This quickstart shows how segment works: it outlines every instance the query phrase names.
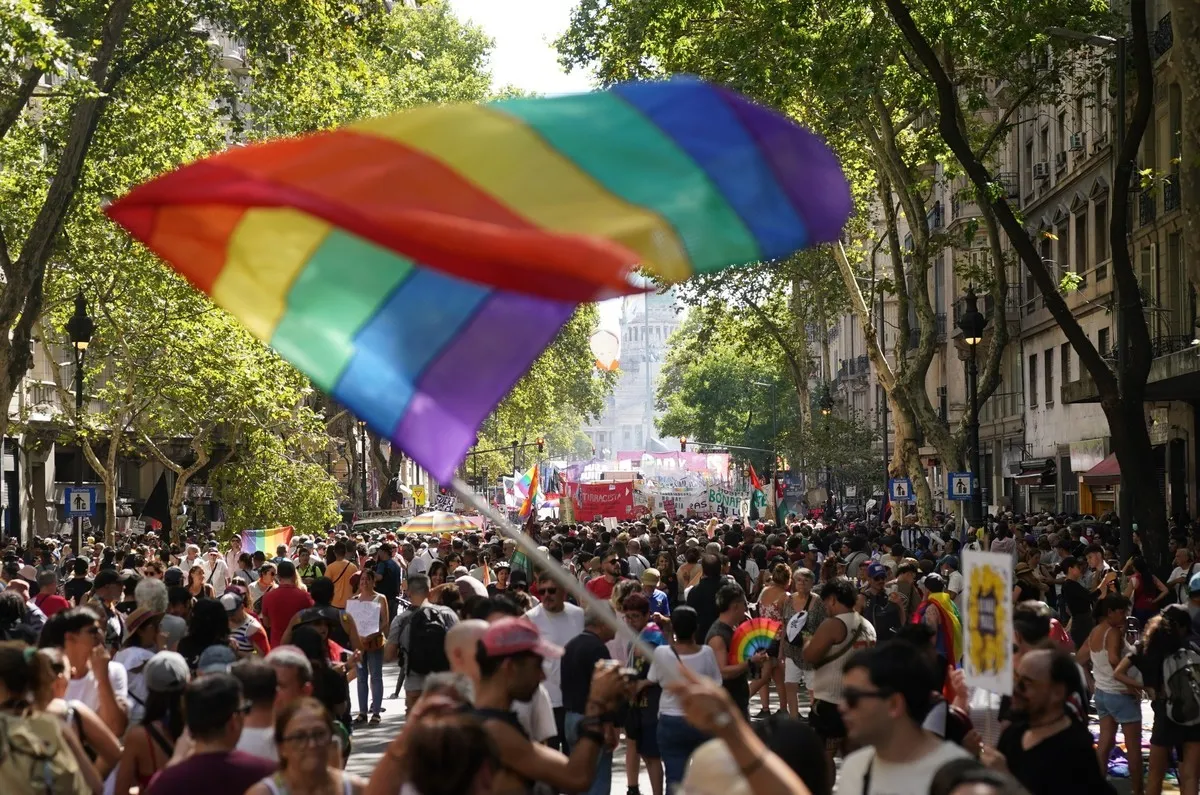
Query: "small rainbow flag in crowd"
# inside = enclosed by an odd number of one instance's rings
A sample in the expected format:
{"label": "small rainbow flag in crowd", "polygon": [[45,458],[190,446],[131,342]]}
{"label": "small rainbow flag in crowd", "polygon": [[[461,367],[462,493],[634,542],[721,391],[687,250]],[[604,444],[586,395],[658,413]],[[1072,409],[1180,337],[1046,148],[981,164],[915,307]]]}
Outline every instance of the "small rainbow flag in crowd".
{"label": "small rainbow flag in crowd", "polygon": [[486,104],[432,105],[361,121],[340,129],[228,149],[153,179],[108,206],[107,214],[307,375],[313,383],[403,450],[441,482],[448,482],[476,438],[480,424],[555,337],[579,303],[640,291],[630,279],[638,268],[667,283],[739,264],[773,260],[838,237],[853,207],[849,186],[838,161],[824,141],[785,116],[729,90],[689,76],[623,85],[587,94],[508,99]]}
{"label": "small rainbow flag in crowd", "polygon": [[519,516],[523,518],[529,516],[540,504],[541,495],[539,465],[535,464],[525,477],[529,478],[526,488],[528,489],[519,511]]}
{"label": "small rainbow flag in crowd", "polygon": [[242,551],[246,553],[263,552],[269,558],[275,554],[279,545],[289,545],[294,533],[294,526],[282,526],[273,528],[245,530],[240,535],[242,542]]}

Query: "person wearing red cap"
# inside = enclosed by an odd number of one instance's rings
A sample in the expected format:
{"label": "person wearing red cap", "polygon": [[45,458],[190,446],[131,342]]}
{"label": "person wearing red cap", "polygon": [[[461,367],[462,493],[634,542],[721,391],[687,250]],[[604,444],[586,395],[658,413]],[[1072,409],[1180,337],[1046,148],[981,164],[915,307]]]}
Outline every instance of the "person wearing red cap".
{"label": "person wearing red cap", "polygon": [[502,764],[493,781],[493,791],[525,791],[534,782],[547,783],[554,791],[581,792],[590,787],[605,740],[606,717],[624,697],[625,685],[616,664],[598,665],[593,676],[584,718],[578,725],[577,740],[569,757],[551,748],[534,742],[525,734],[512,710],[513,701],[530,701],[544,677],[542,659],[559,659],[564,650],[543,640],[536,626],[526,618],[507,618],[491,624],[479,642],[477,651],[480,679],[473,710],[496,745]]}

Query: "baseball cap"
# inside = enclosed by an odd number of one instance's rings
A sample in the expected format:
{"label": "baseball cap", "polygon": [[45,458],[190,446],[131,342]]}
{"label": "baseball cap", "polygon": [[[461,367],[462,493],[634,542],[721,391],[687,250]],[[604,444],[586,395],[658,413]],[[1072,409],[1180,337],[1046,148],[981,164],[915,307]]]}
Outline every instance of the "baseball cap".
{"label": "baseball cap", "polygon": [[531,652],[544,658],[557,659],[563,655],[563,649],[543,640],[537,627],[527,619],[514,617],[502,619],[490,625],[481,640],[487,656],[502,657]]}
{"label": "baseball cap", "polygon": [[221,672],[228,672],[230,668],[237,658],[232,649],[226,645],[213,645],[204,649],[199,656],[197,667],[198,673],[207,674]]}
{"label": "baseball cap", "polygon": [[163,578],[163,583],[169,587],[176,587],[183,586],[186,578],[182,569],[177,566],[171,566],[165,572]]}
{"label": "baseball cap", "polygon": [[1196,593],[1200,593],[1200,572],[1198,572],[1189,579],[1188,588],[1189,594]]}
{"label": "baseball cap", "polygon": [[236,593],[225,593],[219,599],[220,603],[227,613],[234,613],[244,605],[243,597]]}
{"label": "baseball cap", "polygon": [[174,692],[183,689],[190,677],[190,672],[185,658],[177,652],[165,650],[157,653],[144,664],[143,671],[144,681],[148,689],[153,692]]}
{"label": "baseball cap", "polygon": [[886,577],[888,574],[888,568],[884,565],[877,562],[873,562],[868,567],[867,573],[869,578],[874,579],[881,577]]}

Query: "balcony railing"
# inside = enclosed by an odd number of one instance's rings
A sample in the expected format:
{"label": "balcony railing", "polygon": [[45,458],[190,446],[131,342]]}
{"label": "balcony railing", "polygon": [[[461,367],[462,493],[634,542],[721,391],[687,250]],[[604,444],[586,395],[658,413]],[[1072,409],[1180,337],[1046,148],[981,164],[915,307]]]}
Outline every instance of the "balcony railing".
{"label": "balcony railing", "polygon": [[1152,340],[1152,353],[1154,358],[1167,356],[1192,347],[1193,335],[1188,334],[1186,335],[1167,335],[1156,337]]}
{"label": "balcony railing", "polygon": [[1156,59],[1161,57],[1169,51],[1173,44],[1173,28],[1170,12],[1159,20],[1157,28],[1151,35],[1151,46],[1152,56]]}
{"label": "balcony railing", "polygon": [[1164,182],[1163,194],[1164,206],[1164,214],[1180,209],[1180,178],[1178,173],[1173,173],[1168,176]]}
{"label": "balcony railing", "polygon": [[1019,177],[1016,172],[1001,172],[996,175],[996,181],[1004,186],[1006,197],[1010,200],[1018,199],[1020,194],[1020,188]]}
{"label": "balcony railing", "polygon": [[1154,221],[1156,217],[1157,207],[1156,196],[1153,191],[1143,190],[1138,195],[1138,211],[1139,225],[1145,225]]}
{"label": "balcony railing", "polygon": [[1020,417],[1023,413],[1023,392],[1019,391],[994,393],[980,408],[979,419],[981,423],[993,422],[1004,419]]}

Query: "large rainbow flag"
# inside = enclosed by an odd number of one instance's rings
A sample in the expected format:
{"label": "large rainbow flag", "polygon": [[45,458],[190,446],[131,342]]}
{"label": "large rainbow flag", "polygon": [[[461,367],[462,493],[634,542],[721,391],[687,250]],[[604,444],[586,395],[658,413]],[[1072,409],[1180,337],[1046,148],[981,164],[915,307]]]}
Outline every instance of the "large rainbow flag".
{"label": "large rainbow flag", "polygon": [[687,76],[665,81],[627,84],[591,94],[505,100],[485,105],[430,106],[351,124],[343,129],[226,150],[148,182],[107,207],[108,214],[310,377],[313,383],[385,435],[441,481],[448,481],[472,443],[480,423],[555,336],[578,303],[636,291],[629,277],[638,268],[670,282],[737,264],[774,259],[838,236],[852,208],[850,190],[834,155],[817,135],[731,91]]}
{"label": "large rainbow flag", "polygon": [[252,554],[257,551],[262,551],[269,558],[275,554],[278,546],[290,544],[294,531],[294,526],[282,526],[273,528],[245,530],[240,534],[243,552]]}

